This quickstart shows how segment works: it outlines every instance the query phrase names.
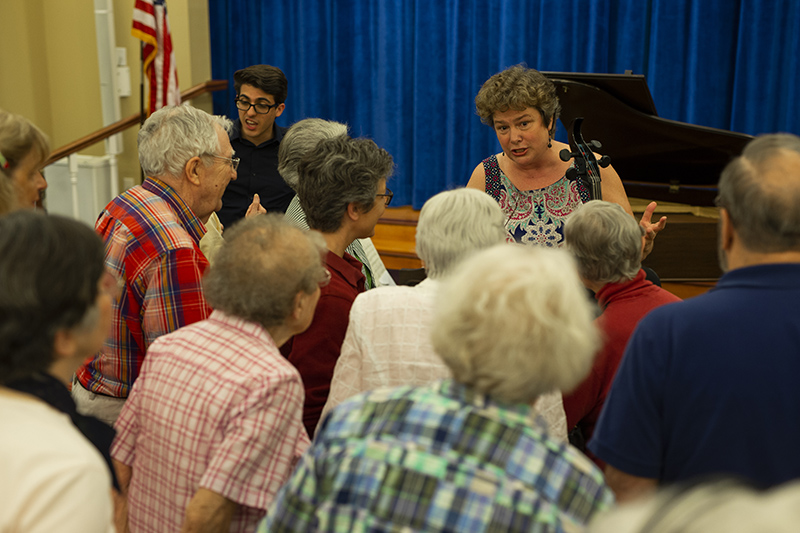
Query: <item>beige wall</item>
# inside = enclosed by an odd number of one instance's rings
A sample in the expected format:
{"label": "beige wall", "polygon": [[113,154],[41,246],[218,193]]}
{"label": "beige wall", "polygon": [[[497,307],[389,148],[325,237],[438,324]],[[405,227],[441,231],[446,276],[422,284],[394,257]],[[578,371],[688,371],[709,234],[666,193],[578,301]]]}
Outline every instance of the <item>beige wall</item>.
{"label": "beige wall", "polygon": [[[2,23],[0,34],[0,70],[3,74],[0,78],[0,108],[24,115],[49,133],[52,129],[51,104],[49,94],[46,47],[43,39],[37,38],[43,31],[44,11],[43,0],[4,0],[0,6],[0,19]],[[37,30],[29,31],[29,27]]]}
{"label": "beige wall", "polygon": [[[49,135],[53,148],[58,148],[103,127],[94,14],[94,2],[90,0],[1,0],[0,5],[0,73],[0,108],[26,116]],[[194,0],[168,0],[169,14],[178,70],[179,86],[182,91],[211,78],[207,3]],[[140,75],[139,42],[130,35],[133,2],[129,0],[113,0],[116,46],[128,48],[127,59],[131,75],[131,97],[120,98],[121,118],[138,112]],[[136,152],[136,127],[123,133],[124,152],[119,155],[120,178],[133,177],[138,180],[140,174]],[[205,96],[192,103],[211,112],[211,97]],[[101,155],[105,151],[101,143],[82,152],[88,155]]]}

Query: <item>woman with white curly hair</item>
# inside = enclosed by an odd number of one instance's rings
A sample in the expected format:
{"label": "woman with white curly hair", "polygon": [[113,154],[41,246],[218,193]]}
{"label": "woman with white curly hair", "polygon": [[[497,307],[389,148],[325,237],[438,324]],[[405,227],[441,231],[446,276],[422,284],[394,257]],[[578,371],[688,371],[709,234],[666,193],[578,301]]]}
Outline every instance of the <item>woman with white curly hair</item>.
{"label": "woman with white curly hair", "polygon": [[454,377],[428,386],[379,389],[351,398],[332,410],[319,427],[313,444],[273,503],[262,526],[271,531],[335,530],[493,531],[580,531],[597,511],[608,508],[614,498],[599,469],[577,450],[553,440],[531,406],[539,396],[555,389],[568,390],[578,384],[588,372],[600,339],[593,322],[593,312],[570,256],[564,251],[503,244],[484,250],[465,262],[441,286],[431,330],[433,346]]}

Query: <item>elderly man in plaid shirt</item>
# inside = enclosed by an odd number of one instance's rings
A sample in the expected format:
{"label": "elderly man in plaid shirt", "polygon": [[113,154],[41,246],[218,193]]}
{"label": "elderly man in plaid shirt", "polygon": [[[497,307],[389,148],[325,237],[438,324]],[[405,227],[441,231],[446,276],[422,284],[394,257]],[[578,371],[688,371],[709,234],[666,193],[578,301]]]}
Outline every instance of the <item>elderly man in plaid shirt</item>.
{"label": "elderly man in plaid shirt", "polygon": [[555,389],[570,390],[588,373],[600,339],[593,321],[593,313],[568,252],[503,244],[477,254],[441,284],[431,331],[433,347],[451,369],[453,378],[429,386],[377,389],[347,400],[332,411],[320,424],[313,444],[286,485],[281,489],[259,530],[272,532],[295,531],[470,531],[581,531],[594,513],[610,506],[614,498],[599,469],[586,456],[549,436],[543,419],[536,417],[532,405],[541,394]]}
{"label": "elderly man in plaid shirt", "polygon": [[200,531],[252,532],[309,442],[302,420],[304,393],[300,374],[277,350],[292,335],[306,330],[312,320],[321,287],[331,279],[322,262],[327,247],[317,232],[305,232],[284,221],[282,215],[265,215],[237,223],[228,233],[218,257],[203,279],[207,299],[214,309],[209,318],[157,339],[149,349],[140,374],[116,424],[118,435],[111,450],[123,492],[127,494],[130,529],[137,532]]}
{"label": "elderly man in plaid shirt", "polygon": [[111,334],[102,349],[78,369],[73,385],[73,396],[81,413],[95,416],[112,426],[136,378],[148,347],[157,337],[208,317],[210,309],[203,295],[201,278],[209,263],[198,245],[205,232],[204,224],[213,212],[221,208],[221,198],[228,183],[236,178],[236,159],[226,131],[232,126],[228,119],[211,115],[189,106],[163,108],[150,116],[138,134],[139,160],[146,178],[143,184],[129,189],[111,201],[100,215],[94,227],[105,243],[105,266],[124,283],[121,296],[113,302],[113,322]]}

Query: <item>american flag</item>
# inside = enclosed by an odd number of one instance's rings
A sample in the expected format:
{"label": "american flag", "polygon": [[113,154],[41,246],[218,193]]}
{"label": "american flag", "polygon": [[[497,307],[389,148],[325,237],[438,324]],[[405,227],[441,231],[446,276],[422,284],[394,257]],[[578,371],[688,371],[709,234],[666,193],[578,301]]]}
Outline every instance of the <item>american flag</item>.
{"label": "american flag", "polygon": [[150,82],[149,94],[150,98],[148,114],[167,105],[177,105],[181,102],[174,54],[168,21],[165,0],[136,0],[133,15],[132,35],[145,43],[142,50],[143,70]]}

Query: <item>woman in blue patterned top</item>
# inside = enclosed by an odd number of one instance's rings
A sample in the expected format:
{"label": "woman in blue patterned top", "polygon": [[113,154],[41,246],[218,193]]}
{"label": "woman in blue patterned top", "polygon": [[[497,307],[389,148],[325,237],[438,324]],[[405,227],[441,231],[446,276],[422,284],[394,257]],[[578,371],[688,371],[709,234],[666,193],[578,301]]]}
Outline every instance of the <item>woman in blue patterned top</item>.
{"label": "woman in blue patterned top", "polygon": [[[507,217],[506,226],[509,241],[552,247],[563,246],[563,223],[567,216],[589,199],[588,191],[577,181],[569,181],[565,173],[572,163],[560,160],[559,151],[570,146],[553,139],[560,106],[553,83],[538,71],[517,65],[496,74],[484,83],[475,99],[477,111],[482,122],[493,127],[503,151],[487,158],[475,168],[467,186],[487,192],[499,203]],[[602,199],[621,205],[632,216],[632,211],[620,177],[610,165],[601,171]],[[666,223],[666,216],[653,225],[650,221],[656,205],[653,201],[647,208],[640,222],[647,232],[646,256],[652,248],[653,239]]]}

